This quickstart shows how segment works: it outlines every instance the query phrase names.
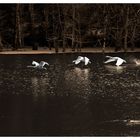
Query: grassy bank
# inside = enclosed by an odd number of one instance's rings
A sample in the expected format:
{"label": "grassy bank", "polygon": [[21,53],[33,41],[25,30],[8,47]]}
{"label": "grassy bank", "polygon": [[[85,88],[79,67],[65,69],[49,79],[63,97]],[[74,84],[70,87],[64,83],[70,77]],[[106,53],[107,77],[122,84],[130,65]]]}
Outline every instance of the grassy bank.
{"label": "grassy bank", "polygon": [[[0,53],[1,54],[52,54],[56,53],[54,48],[53,47],[50,51],[49,48],[40,48],[37,50],[33,50],[30,48],[21,48],[23,49],[19,49],[15,51],[13,51],[10,49],[3,49]],[[102,48],[82,48],[80,52],[84,53],[101,53],[103,52]],[[74,50],[76,51],[72,51],[72,49],[71,48],[67,48],[66,47],[65,52],[63,52],[62,48],[59,48],[58,54],[59,53],[76,53],[80,51]],[[116,52],[115,52],[114,48],[106,48],[105,51],[105,53],[113,53],[124,52],[124,50],[120,50]],[[127,52],[140,52],[140,48],[135,48],[133,51],[130,49],[127,50]]]}

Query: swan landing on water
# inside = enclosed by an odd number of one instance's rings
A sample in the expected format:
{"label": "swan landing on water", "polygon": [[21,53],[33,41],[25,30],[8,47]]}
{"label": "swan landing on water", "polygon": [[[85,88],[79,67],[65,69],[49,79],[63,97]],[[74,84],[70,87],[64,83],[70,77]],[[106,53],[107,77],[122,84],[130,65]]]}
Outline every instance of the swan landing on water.
{"label": "swan landing on water", "polygon": [[43,66],[47,65],[49,66],[49,64],[47,62],[43,61],[42,61],[39,63],[35,61],[32,61],[32,66],[26,66],[28,67],[42,69],[47,69],[47,68]]}
{"label": "swan landing on water", "polygon": [[135,64],[138,66],[140,66],[140,59],[134,59]]}
{"label": "swan landing on water", "polygon": [[103,63],[108,63],[116,61],[116,64],[114,65],[119,66],[123,63],[125,63],[127,62],[123,59],[119,57],[106,56],[106,58],[110,58],[108,60]]}
{"label": "swan landing on water", "polygon": [[79,55],[77,59],[72,62],[76,64],[76,65],[80,63],[80,62],[84,62],[85,65],[89,65],[87,64],[92,62],[88,59],[90,58],[80,56]]}

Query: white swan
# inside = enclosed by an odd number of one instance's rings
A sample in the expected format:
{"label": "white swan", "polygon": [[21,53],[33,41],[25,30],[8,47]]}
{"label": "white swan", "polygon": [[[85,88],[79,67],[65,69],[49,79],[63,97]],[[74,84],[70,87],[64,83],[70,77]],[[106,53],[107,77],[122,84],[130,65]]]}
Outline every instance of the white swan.
{"label": "white swan", "polygon": [[48,65],[49,67],[49,64],[47,62],[43,61],[42,61],[39,63],[35,61],[32,61],[32,66],[26,66],[29,67],[42,69],[47,69],[43,66]]}
{"label": "white swan", "polygon": [[90,58],[79,56],[78,57],[78,58],[72,62],[76,64],[76,65],[80,63],[80,62],[84,62],[86,66],[88,63],[91,63],[89,59]]}
{"label": "white swan", "polygon": [[123,59],[119,57],[106,56],[106,58],[110,58],[108,60],[103,63],[108,63],[116,61],[116,66],[120,66],[122,63],[126,63],[127,62]]}
{"label": "white swan", "polygon": [[138,59],[134,59],[134,62],[137,64],[135,65],[140,65],[140,60]]}

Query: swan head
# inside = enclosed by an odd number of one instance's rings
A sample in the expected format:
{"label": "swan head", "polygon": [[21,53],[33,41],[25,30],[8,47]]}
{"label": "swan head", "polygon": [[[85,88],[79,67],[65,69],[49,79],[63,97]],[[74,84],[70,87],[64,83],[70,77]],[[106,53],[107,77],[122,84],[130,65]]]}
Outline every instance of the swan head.
{"label": "swan head", "polygon": [[32,61],[32,65],[35,65],[35,61]]}
{"label": "swan head", "polygon": [[136,59],[134,59],[134,62],[137,64],[135,65],[140,65],[140,60]]}
{"label": "swan head", "polygon": [[124,62],[125,63],[127,63],[125,59]]}

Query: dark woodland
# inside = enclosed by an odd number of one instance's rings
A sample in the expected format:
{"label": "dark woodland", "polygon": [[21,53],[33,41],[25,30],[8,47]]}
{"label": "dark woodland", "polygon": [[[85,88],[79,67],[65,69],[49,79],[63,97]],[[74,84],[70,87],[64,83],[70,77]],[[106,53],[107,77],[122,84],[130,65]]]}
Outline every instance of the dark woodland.
{"label": "dark woodland", "polygon": [[46,47],[50,49],[54,48],[57,53],[61,47],[65,53],[65,48],[71,48],[72,51],[79,51],[85,47],[100,47],[104,50],[108,47],[112,47],[116,51],[122,49],[126,52],[129,47],[132,51],[139,46],[140,40],[140,4],[1,4],[0,7],[0,52],[4,49],[18,50],[20,48],[31,48],[34,50],[38,50],[39,47]]}

